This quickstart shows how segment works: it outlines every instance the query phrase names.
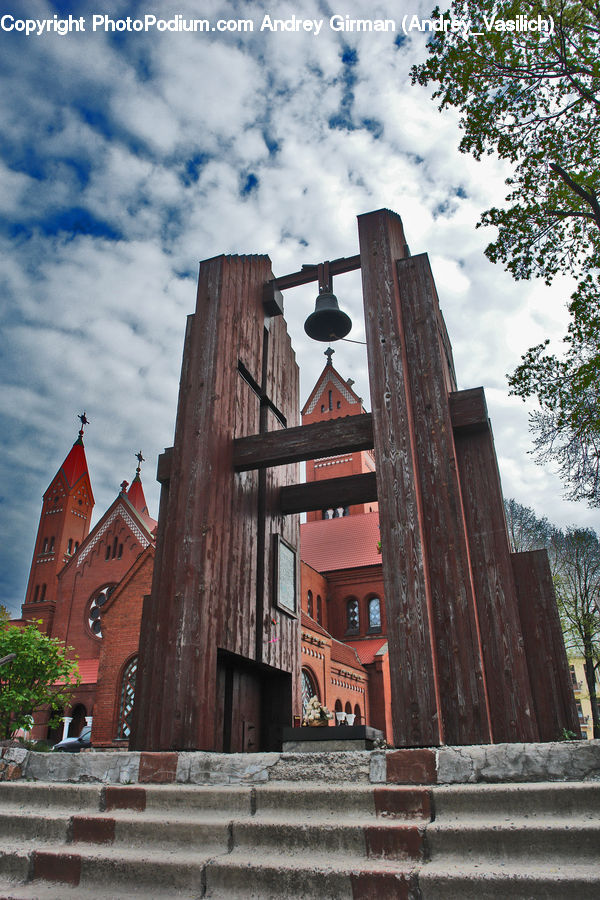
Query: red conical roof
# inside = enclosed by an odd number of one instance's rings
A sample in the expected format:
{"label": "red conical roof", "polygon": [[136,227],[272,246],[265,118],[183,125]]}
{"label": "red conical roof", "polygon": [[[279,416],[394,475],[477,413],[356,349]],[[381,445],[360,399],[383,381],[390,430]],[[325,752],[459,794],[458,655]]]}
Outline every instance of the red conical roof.
{"label": "red conical roof", "polygon": [[63,474],[67,482],[69,488],[73,487],[79,480],[84,475],[88,473],[88,467],[83,443],[81,435],[73,445],[62,465],[60,470]]}
{"label": "red conical roof", "polygon": [[133,507],[145,516],[149,516],[148,509],[139,473],[136,473],[133,481],[127,492],[127,497]]}

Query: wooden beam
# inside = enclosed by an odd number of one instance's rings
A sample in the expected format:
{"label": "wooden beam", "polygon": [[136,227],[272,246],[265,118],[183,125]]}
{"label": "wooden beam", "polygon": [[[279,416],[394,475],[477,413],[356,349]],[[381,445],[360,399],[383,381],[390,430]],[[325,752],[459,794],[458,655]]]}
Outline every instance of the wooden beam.
{"label": "wooden beam", "polygon": [[472,431],[487,430],[489,426],[487,406],[483,386],[470,389],[449,393],[449,401],[452,424],[454,430],[465,429]]}
{"label": "wooden beam", "polygon": [[[270,283],[276,289],[280,291],[305,284],[313,282],[318,280],[319,265],[305,265],[300,271],[273,279]],[[341,258],[328,262],[330,277],[358,269],[361,265],[360,254],[352,257]]]}
{"label": "wooden beam", "polygon": [[159,455],[157,469],[157,481],[162,484],[169,482],[171,477],[173,455],[174,451],[173,446],[165,449],[163,453]]}
{"label": "wooden beam", "polygon": [[233,459],[234,469],[239,472],[302,461],[373,448],[372,419],[371,414],[363,414],[335,419],[328,421],[250,436],[234,440]]}
{"label": "wooden beam", "polygon": [[377,500],[377,486],[375,473],[366,473],[344,477],[341,477],[282,487],[280,491],[280,509],[283,514],[289,514],[307,511],[350,506]]}
{"label": "wooden beam", "polygon": [[554,741],[560,739],[563,729],[571,731],[579,738],[581,733],[556,599],[547,551],[543,549],[510,554],[516,583],[525,654],[529,671],[533,701],[541,741]]}

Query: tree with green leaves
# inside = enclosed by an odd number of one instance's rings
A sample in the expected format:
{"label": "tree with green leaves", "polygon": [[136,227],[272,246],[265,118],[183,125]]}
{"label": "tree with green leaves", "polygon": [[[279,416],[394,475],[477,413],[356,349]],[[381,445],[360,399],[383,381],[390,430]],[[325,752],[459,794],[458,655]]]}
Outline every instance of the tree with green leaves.
{"label": "tree with green leaves", "polygon": [[10,739],[19,729],[28,730],[34,713],[43,708],[50,708],[50,725],[57,724],[59,711],[70,702],[74,687],[79,681],[77,662],[67,656],[69,649],[58,639],[48,637],[38,630],[36,624],[32,623],[24,627],[11,626],[0,628],[0,659],[14,655],[13,659],[6,662],[0,669],[0,739]]}
{"label": "tree with green leaves", "polygon": [[[516,279],[542,276],[548,284],[558,272],[574,275],[579,283],[569,306],[571,320],[563,358],[548,352],[548,341],[530,349],[510,380],[511,392],[524,398],[536,397],[541,411],[532,417],[538,461],[555,460],[572,498],[584,498],[594,504],[600,503],[598,442],[600,438],[598,387],[600,344],[600,7],[598,0],[550,0],[543,4],[535,1],[527,10],[512,0],[455,1],[443,18],[471,22],[471,36],[466,40],[460,31],[439,30],[428,44],[428,61],[413,68],[413,82],[433,86],[441,110],[450,106],[460,110],[463,135],[459,149],[478,158],[491,153],[513,165],[504,207],[485,210],[479,224],[497,227],[497,238],[485,249],[489,260],[502,262]],[[553,25],[551,30],[517,30],[516,25],[525,11],[530,22],[540,17]],[[511,31],[505,24],[515,23]]]}
{"label": "tree with green leaves", "polygon": [[600,542],[596,533],[591,529],[579,529],[569,528],[564,531],[555,531],[550,539],[549,552],[554,578],[557,599],[568,655],[583,657],[586,680],[592,712],[594,738],[600,738],[600,714],[597,695],[597,681],[600,664]]}
{"label": "tree with green leaves", "polygon": [[555,463],[562,481],[567,487],[566,499],[585,500],[592,506],[600,506],[600,286],[597,276],[591,276],[580,285],[570,304],[571,321],[564,341],[566,349],[562,358],[548,351],[548,340],[529,349],[518,367],[509,379],[511,392],[524,398],[535,396],[541,408],[530,415],[536,456],[540,463],[548,461]]}
{"label": "tree with green leaves", "polygon": [[504,499],[504,506],[510,546],[513,552],[523,552],[531,550],[547,548],[552,527],[545,517],[540,519],[531,508],[525,506],[512,499]]}

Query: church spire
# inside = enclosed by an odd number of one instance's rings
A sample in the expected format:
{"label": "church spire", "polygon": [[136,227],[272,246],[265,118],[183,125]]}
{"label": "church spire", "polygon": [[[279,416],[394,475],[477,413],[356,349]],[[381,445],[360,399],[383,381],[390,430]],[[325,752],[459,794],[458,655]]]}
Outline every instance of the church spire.
{"label": "church spire", "polygon": [[136,469],[136,473],[131,485],[127,493],[127,497],[132,506],[147,517],[149,514],[140,476],[141,469],[141,465],[145,460],[140,449],[137,454],[134,454],[138,461],[138,465]]}
{"label": "church spire", "polygon": [[83,441],[84,426],[89,423],[85,413],[79,416],[81,427],[77,438],[43,496],[43,503],[32,561],[22,618],[42,618],[46,630],[50,630],[57,594],[58,574],[74,554],[89,532],[90,522],[94,502]]}

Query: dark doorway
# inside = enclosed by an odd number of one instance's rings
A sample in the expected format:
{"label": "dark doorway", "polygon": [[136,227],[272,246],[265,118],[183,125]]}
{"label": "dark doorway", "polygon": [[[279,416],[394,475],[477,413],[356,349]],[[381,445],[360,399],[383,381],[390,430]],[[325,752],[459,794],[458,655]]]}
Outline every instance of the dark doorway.
{"label": "dark doorway", "polygon": [[218,650],[217,671],[216,737],[221,736],[221,748],[224,753],[255,752],[281,749],[281,733],[283,726],[291,724],[292,710],[292,686],[291,675],[265,666],[256,665],[234,654]]}

